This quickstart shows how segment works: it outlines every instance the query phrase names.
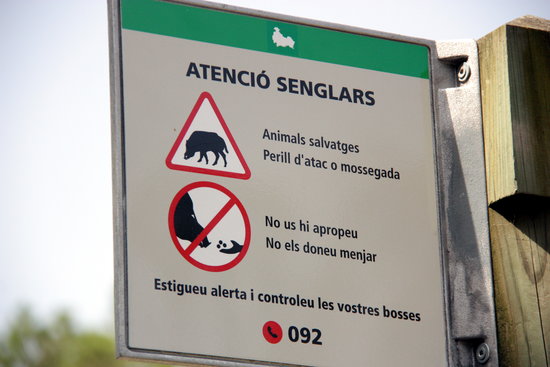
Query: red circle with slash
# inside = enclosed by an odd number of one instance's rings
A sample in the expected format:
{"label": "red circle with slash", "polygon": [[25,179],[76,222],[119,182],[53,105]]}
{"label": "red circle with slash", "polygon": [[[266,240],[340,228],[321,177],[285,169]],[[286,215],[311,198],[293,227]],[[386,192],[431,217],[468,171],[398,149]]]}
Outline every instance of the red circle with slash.
{"label": "red circle with slash", "polygon": [[[169,212],[169,224],[170,234],[174,244],[181,255],[193,265],[203,270],[214,272],[226,271],[237,265],[244,257],[249,247],[251,235],[250,221],[244,207],[238,198],[226,188],[216,183],[203,181],[190,184],[181,189],[176,195],[172,201]],[[178,205],[186,194],[193,195],[202,190],[202,199],[191,204],[192,219],[196,222],[196,216],[193,207],[209,206],[215,208],[206,223],[198,224],[200,231],[191,238],[185,238],[192,243],[184,247],[181,240],[176,233],[175,216]],[[239,226],[241,235],[242,247],[234,256],[227,256],[227,263],[224,259],[211,262],[197,255],[203,248],[204,241],[213,231],[223,227],[229,228]],[[210,246],[216,246],[213,242]],[[208,192],[212,193],[209,198]]]}

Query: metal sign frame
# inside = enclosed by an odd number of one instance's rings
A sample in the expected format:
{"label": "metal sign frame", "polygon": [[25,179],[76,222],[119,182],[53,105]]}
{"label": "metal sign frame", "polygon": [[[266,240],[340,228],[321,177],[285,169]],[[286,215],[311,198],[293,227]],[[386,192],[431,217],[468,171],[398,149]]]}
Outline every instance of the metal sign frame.
{"label": "metal sign frame", "polygon": [[[385,39],[410,43],[428,47],[430,58],[430,77],[436,158],[439,216],[440,252],[443,274],[447,346],[448,366],[498,366],[497,343],[488,229],[483,146],[482,141],[480,95],[477,48],[475,41],[463,41],[441,42],[396,35],[352,27],[195,0],[178,0],[171,2],[212,9]],[[222,366],[250,366],[271,365],[271,363],[218,358],[130,349],[128,341],[126,202],[125,181],[124,128],[120,4],[119,0],[109,0],[109,7],[112,137],[114,216],[115,300],[117,357],[130,359],[160,361],[169,363]]]}

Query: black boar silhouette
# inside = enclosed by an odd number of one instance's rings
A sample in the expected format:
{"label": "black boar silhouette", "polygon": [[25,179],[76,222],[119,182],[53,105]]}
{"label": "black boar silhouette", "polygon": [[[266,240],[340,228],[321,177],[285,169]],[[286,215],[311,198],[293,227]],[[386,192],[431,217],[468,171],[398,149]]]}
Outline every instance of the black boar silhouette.
{"label": "black boar silhouette", "polygon": [[228,153],[228,150],[224,139],[214,132],[202,131],[194,131],[186,142],[186,150],[184,156],[186,160],[194,156],[196,152],[200,153],[198,162],[202,162],[203,157],[208,165],[208,161],[207,152],[212,151],[215,156],[215,160],[212,165],[217,165],[220,154],[224,161],[224,167],[228,166],[224,151]]}
{"label": "black boar silhouette", "polygon": [[[186,193],[179,201],[176,207],[174,215],[174,227],[177,237],[181,239],[193,242],[204,229],[199,223],[196,218],[193,207],[193,203],[188,193]],[[204,248],[211,244],[206,236],[199,245]]]}

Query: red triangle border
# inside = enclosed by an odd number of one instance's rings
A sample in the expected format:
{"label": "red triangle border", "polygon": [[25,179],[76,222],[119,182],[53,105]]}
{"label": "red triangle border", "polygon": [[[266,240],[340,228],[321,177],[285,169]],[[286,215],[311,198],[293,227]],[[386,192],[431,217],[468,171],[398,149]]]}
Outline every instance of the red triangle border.
{"label": "red triangle border", "polygon": [[[251,176],[251,172],[223,117],[211,94],[205,91],[200,94],[200,95],[184,125],[166,159],[166,166],[171,169],[220,176],[241,179],[249,179]],[[205,99],[208,99],[223,129],[245,172],[243,173],[238,173],[205,168],[185,165],[181,165],[172,163],[175,154],[187,133],[193,122],[195,117],[203,103]]]}

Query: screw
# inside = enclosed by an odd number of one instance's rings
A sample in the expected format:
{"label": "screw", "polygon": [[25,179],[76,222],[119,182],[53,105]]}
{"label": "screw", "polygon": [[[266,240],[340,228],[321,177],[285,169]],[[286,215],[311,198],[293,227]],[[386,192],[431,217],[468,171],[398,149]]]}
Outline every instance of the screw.
{"label": "screw", "polygon": [[471,74],[471,70],[469,66],[466,62],[464,62],[458,71],[458,78],[459,82],[464,83],[468,80]]}
{"label": "screw", "polygon": [[484,364],[489,360],[490,356],[490,350],[489,346],[485,343],[481,343],[477,348],[475,354],[476,359],[480,364]]}

